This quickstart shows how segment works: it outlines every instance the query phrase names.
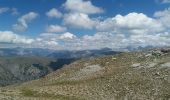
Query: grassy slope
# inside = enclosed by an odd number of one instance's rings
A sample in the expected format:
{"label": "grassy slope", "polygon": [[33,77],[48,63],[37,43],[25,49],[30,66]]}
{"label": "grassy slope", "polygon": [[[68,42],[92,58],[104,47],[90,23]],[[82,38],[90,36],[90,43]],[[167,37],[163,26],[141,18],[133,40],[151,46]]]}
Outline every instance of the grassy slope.
{"label": "grassy slope", "polygon": [[[123,53],[118,55],[113,56],[109,56],[92,59],[86,60],[88,59],[83,59],[75,62],[46,76],[46,77],[41,79],[25,83],[19,86],[13,86],[5,87],[0,89],[0,98],[13,98],[14,100],[18,98],[22,98],[22,100],[37,100],[41,99],[48,100],[111,100],[115,99],[122,100],[126,99],[133,100],[142,100],[159,99],[166,100],[170,99],[170,54],[157,55],[153,54],[146,56],[149,53]],[[101,67],[101,69],[87,74],[83,71],[88,66],[92,66],[97,65]],[[90,71],[95,69],[91,68]]]}

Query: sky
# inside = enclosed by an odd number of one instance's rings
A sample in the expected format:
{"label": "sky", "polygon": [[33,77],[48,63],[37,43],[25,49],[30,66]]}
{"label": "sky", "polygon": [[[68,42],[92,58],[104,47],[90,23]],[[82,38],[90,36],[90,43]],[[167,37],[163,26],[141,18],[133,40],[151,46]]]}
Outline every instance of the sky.
{"label": "sky", "polygon": [[170,0],[0,0],[0,48],[13,47],[40,48],[44,48],[60,50],[71,50],[94,49],[98,49],[107,47],[116,50],[124,50],[130,47],[136,48],[139,47],[155,46],[153,47],[162,46],[170,46]]}

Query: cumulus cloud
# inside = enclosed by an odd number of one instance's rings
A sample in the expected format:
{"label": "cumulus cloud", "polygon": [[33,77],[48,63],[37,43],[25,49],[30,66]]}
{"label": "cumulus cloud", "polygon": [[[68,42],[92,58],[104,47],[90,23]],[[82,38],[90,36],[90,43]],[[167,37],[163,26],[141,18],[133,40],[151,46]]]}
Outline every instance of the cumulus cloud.
{"label": "cumulus cloud", "polygon": [[68,32],[64,32],[66,33],[58,34],[44,33],[40,34],[39,38],[40,36],[40,40],[51,41],[56,41],[69,40],[75,39],[78,37],[72,33]]}
{"label": "cumulus cloud", "polygon": [[53,8],[47,12],[46,15],[51,18],[59,18],[63,16],[62,13],[57,10],[58,9]]}
{"label": "cumulus cloud", "polygon": [[50,25],[46,27],[46,32],[49,33],[59,33],[64,32],[68,29],[65,27],[64,27],[57,25]]}
{"label": "cumulus cloud", "polygon": [[73,34],[69,32],[65,32],[67,33],[61,34],[60,39],[63,39],[61,40],[66,39],[73,39],[77,37]]}
{"label": "cumulus cloud", "polygon": [[95,26],[96,22],[90,18],[87,14],[81,13],[68,13],[70,14],[65,14],[64,19],[64,24],[65,24],[72,27],[77,28],[91,29]]}
{"label": "cumulus cloud", "polygon": [[8,43],[21,44],[30,44],[35,40],[33,39],[27,38],[23,36],[18,35],[10,31],[0,31],[0,42],[3,43]]}
{"label": "cumulus cloud", "polygon": [[159,33],[154,35],[152,34],[138,34],[132,35],[129,37],[129,41],[131,44],[131,45],[135,47],[142,46],[144,47],[149,45],[150,46],[169,46],[170,40],[169,38],[170,34],[169,33],[167,34],[163,33]]}
{"label": "cumulus cloud", "polygon": [[58,45],[58,42],[54,41],[45,41],[44,43],[49,46],[54,46]]}
{"label": "cumulus cloud", "polygon": [[129,14],[124,16],[120,15],[116,15],[115,17],[106,19],[107,20],[102,21],[96,26],[97,30],[102,31],[106,31],[110,30],[111,31],[123,33],[123,32],[136,33],[146,33],[153,32],[151,33],[158,32],[159,32],[163,30],[164,29],[161,23],[158,21],[152,18],[146,16],[145,14],[141,13],[129,13]]}
{"label": "cumulus cloud", "polygon": [[[41,33],[39,37],[35,39],[34,43],[31,45],[35,47],[38,46],[44,48],[48,47],[49,50],[49,48],[52,49],[58,49],[56,50],[62,49],[62,50],[64,49],[69,49],[70,47],[70,50],[74,48],[71,47],[75,47],[72,45],[75,45],[77,41],[77,36],[72,33],[68,32],[61,34],[42,33],[42,35]],[[68,45],[68,48],[67,47]]]}
{"label": "cumulus cloud", "polygon": [[[108,45],[113,47],[117,47],[121,48],[124,47],[124,49],[129,46],[136,48],[135,47],[143,46],[141,47],[150,46],[168,46],[170,42],[170,34],[168,26],[169,26],[168,22],[170,17],[169,14],[169,9],[165,9],[167,10],[157,12],[153,15],[157,18],[153,18],[149,17],[142,13],[130,13],[124,16],[120,15],[116,15],[115,17],[105,19],[105,20],[100,22],[96,27],[97,30],[100,31],[111,33],[112,33],[112,35],[107,37],[109,38],[103,41],[109,40],[111,41],[106,43],[113,43]],[[98,34],[97,35],[95,34],[94,36],[90,36],[91,40],[94,39],[98,38],[98,42],[99,40],[101,41],[104,39],[99,37],[105,37]],[[121,34],[121,39],[118,40],[113,37],[116,37]],[[117,43],[119,44],[114,44]]]}
{"label": "cumulus cloud", "polygon": [[28,23],[29,23],[33,20],[38,16],[38,14],[34,12],[30,12],[24,15],[19,18],[18,17],[18,21],[17,24],[13,25],[13,29],[16,31],[22,32],[26,30],[28,27]]}
{"label": "cumulus cloud", "polygon": [[4,8],[0,8],[0,14],[7,12],[10,8],[6,7],[2,7]]}
{"label": "cumulus cloud", "polygon": [[153,29],[161,28],[161,24],[159,23],[155,20],[146,16],[145,14],[141,13],[129,13],[129,14],[125,16],[119,15],[118,15],[111,19],[114,21],[115,21],[115,25],[122,28],[137,29],[139,29],[146,28],[144,29],[149,28],[153,28],[151,29],[155,28]]}
{"label": "cumulus cloud", "polygon": [[84,47],[84,49],[96,49],[104,47],[109,47],[107,46],[111,47],[112,40],[114,40],[114,38],[113,34],[106,32],[99,32],[95,34],[90,36],[91,35],[86,35],[82,37],[82,47]]}
{"label": "cumulus cloud", "polygon": [[170,8],[166,9],[162,11],[159,11],[155,12],[154,16],[156,17],[158,21],[162,23],[164,26],[165,27],[170,28],[170,23],[169,25],[170,21]]}
{"label": "cumulus cloud", "polygon": [[82,48],[80,49],[98,49],[102,48],[107,47],[111,48],[115,50],[125,50],[128,48],[126,47],[131,47],[136,48],[140,46],[144,47],[149,46],[169,46],[170,40],[170,34],[168,33],[160,33],[155,35],[151,34],[131,34],[131,35],[127,37],[126,34],[117,34],[110,32],[99,32],[91,36],[87,35],[83,36],[83,38],[81,40],[81,45],[78,45]]}
{"label": "cumulus cloud", "polygon": [[101,21],[96,25],[96,29],[99,31],[110,31],[114,29],[114,26],[115,22],[111,19],[113,18],[108,18],[103,21]]}
{"label": "cumulus cloud", "polygon": [[103,11],[103,9],[95,6],[90,2],[92,1],[78,0],[67,0],[64,5],[65,8],[70,11],[75,12],[83,13],[90,14],[102,13]]}
{"label": "cumulus cloud", "polygon": [[39,35],[40,36],[36,38],[34,43],[32,43],[32,47],[37,47],[37,46],[41,48],[55,49],[59,49],[59,45],[58,41],[59,43],[58,39],[59,41],[59,36],[61,35],[58,34],[44,33],[42,33]]}

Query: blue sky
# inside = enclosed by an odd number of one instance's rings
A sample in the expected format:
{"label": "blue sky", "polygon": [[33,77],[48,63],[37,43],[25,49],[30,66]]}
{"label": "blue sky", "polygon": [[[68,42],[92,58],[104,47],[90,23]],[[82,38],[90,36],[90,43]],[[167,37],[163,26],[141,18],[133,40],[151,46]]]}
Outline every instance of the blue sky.
{"label": "blue sky", "polygon": [[[13,45],[17,45],[28,47],[36,47],[38,46],[43,48],[45,47],[55,49],[93,49],[98,48],[109,47],[115,49],[124,49],[129,46],[134,46],[134,47],[151,45],[152,46],[168,46],[169,42],[169,26],[165,23],[170,21],[170,4],[170,0],[0,0],[0,44],[8,43],[12,43]],[[161,41],[159,45],[153,43]],[[148,43],[147,40],[154,40]],[[115,43],[119,42],[119,44]]]}

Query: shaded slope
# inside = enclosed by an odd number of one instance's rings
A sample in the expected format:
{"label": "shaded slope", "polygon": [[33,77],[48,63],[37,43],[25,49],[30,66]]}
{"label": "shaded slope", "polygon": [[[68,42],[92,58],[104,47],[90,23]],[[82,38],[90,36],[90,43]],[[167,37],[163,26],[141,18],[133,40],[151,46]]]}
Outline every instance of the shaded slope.
{"label": "shaded slope", "polygon": [[33,57],[35,56],[29,57],[21,57],[17,56],[19,57],[1,57],[0,60],[0,85],[2,86],[17,83],[22,82],[39,78],[47,74],[53,70],[47,65],[52,61],[54,60],[40,57]]}

